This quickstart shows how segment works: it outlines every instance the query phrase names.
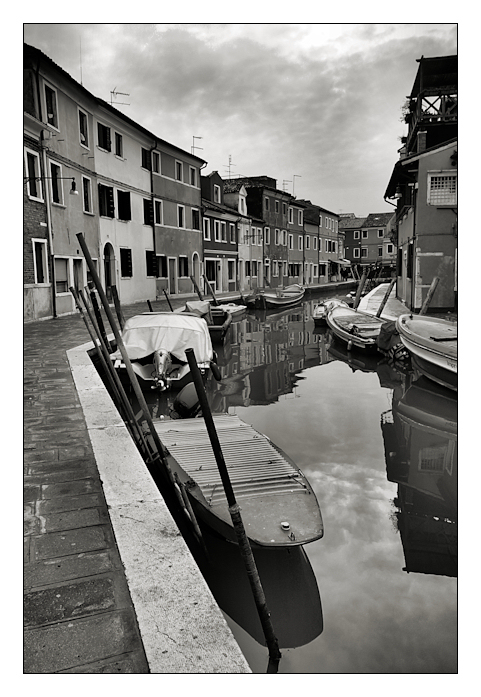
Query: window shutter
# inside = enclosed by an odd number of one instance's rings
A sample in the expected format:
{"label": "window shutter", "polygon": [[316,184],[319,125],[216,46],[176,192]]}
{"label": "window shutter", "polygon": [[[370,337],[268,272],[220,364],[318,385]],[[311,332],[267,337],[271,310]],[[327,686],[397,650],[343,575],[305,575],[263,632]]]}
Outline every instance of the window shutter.
{"label": "window shutter", "polygon": [[154,218],[152,200],[148,199],[143,199],[144,213],[144,224],[153,226],[154,222]]}
{"label": "window shutter", "polygon": [[107,209],[107,215],[112,218],[115,216],[115,211],[114,196],[113,187],[106,187]]}
{"label": "window shutter", "polygon": [[119,219],[126,221],[131,220],[131,213],[130,192],[118,191],[118,199],[119,215]]}

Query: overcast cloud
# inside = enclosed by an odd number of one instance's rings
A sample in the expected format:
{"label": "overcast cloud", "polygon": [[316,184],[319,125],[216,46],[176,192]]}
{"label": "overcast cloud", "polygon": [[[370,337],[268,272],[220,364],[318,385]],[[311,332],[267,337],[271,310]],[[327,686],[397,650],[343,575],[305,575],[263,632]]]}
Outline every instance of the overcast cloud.
{"label": "overcast cloud", "polygon": [[94,94],[110,102],[112,89],[129,94],[117,96],[117,102],[129,102],[130,106],[117,105],[119,110],[164,139],[190,152],[193,136],[203,137],[195,142],[196,154],[207,161],[206,173],[215,170],[226,177],[230,155],[233,175],[267,175],[276,178],[278,187],[293,193],[293,174],[296,196],[308,199],[335,212],[353,212],[360,216],[391,209],[382,199],[406,128],[400,120],[402,105],[413,84],[420,58],[457,53],[455,24],[192,24],[153,25],[149,24],[46,24],[25,26],[25,40],[43,51]]}

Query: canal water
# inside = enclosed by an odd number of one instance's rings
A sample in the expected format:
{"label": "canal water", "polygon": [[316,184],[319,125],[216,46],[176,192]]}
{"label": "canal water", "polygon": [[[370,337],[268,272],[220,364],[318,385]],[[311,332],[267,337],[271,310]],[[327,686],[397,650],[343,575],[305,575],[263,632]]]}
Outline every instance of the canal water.
{"label": "canal water", "polygon": [[[322,512],[325,530],[323,538],[300,549],[255,549],[255,556],[282,656],[278,673],[430,673],[456,673],[457,661],[457,395],[411,372],[408,363],[394,366],[381,356],[348,352],[334,340],[327,328],[315,328],[311,313],[317,300],[313,298],[296,307],[276,314],[254,312],[231,324],[223,345],[215,346],[223,381],[213,384],[209,397],[213,412],[233,412],[267,436],[296,462],[312,485]],[[267,650],[238,549],[203,528],[208,555],[190,547],[253,672],[266,673]],[[149,397],[154,419],[166,412],[154,392]]]}

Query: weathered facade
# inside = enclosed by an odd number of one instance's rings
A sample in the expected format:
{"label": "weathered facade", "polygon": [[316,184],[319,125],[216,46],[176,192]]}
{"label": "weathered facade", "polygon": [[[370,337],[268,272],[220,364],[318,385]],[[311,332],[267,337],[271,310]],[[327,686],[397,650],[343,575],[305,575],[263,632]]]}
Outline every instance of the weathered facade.
{"label": "weathered facade", "polygon": [[440,279],[428,308],[433,311],[455,310],[457,306],[457,56],[421,58],[417,74],[406,109],[405,121],[408,125],[408,135],[404,137],[399,160],[395,165],[384,198],[396,200],[395,233],[397,237],[397,295],[414,312],[421,308],[434,278]]}

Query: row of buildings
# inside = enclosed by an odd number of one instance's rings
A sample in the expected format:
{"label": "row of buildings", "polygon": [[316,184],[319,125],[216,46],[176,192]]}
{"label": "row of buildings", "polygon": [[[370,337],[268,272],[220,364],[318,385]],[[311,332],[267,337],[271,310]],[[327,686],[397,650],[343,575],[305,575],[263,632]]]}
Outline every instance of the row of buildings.
{"label": "row of buildings", "polygon": [[122,304],[162,297],[164,290],[173,295],[193,293],[192,277],[207,294],[206,279],[217,294],[232,291],[246,292],[257,287],[301,283],[314,286],[342,276],[349,264],[344,258],[343,234],[339,229],[339,215],[278,189],[276,180],[266,176],[224,179],[216,172],[206,173],[206,161],[158,137],[84,88],[40,50],[24,44],[24,317],[25,321],[71,313],[76,310],[69,288],[84,288],[90,277],[76,234],[81,232],[109,298],[115,285]]}
{"label": "row of buildings", "polygon": [[158,137],[83,87],[40,50],[24,44],[24,317],[26,321],[72,313],[75,309],[69,287],[84,288],[90,277],[76,234],[82,232],[108,297],[115,285],[122,304],[162,297],[164,290],[173,295],[192,294],[192,277],[206,294],[208,281],[215,293],[246,292],[258,287],[297,283],[314,286],[345,278],[362,265],[383,267],[398,278],[398,296],[415,310],[420,307],[434,275],[441,277],[432,306],[449,310],[456,303],[457,277],[455,192],[457,177],[456,119],[457,109],[455,58],[422,59],[406,112],[409,129],[384,197],[388,204],[397,199],[394,210],[359,218],[352,214],[341,215],[277,188],[276,179],[266,176],[223,178],[216,172],[206,173],[206,161]]}

